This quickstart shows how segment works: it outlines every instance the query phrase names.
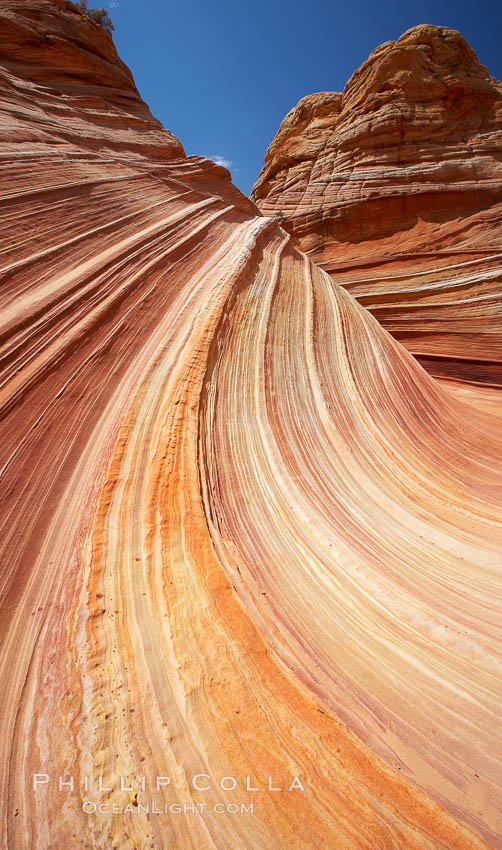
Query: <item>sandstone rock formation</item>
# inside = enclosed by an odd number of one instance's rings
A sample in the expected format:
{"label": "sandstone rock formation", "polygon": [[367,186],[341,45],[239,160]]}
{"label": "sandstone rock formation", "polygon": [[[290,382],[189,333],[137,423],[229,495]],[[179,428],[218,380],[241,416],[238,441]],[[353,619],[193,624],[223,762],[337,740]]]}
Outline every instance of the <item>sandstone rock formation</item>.
{"label": "sandstone rock formation", "polygon": [[[0,765],[2,781],[1,846],[10,850],[55,848],[221,850],[333,848],[340,850],[469,850],[502,846],[500,688],[501,417],[447,394],[354,298],[300,252],[277,221],[261,216],[230,182],[228,172],[201,158],[184,158],[181,145],[151,117],[106,34],[62,0],[7,0],[1,8],[1,324],[1,714]],[[167,804],[206,804],[188,814],[147,812],[153,801],[157,812]],[[254,813],[217,810],[229,804],[254,804]],[[191,780],[199,773],[212,790],[196,790]]]}
{"label": "sandstone rock formation", "polygon": [[396,41],[381,45],[349,80],[343,94],[326,92],[307,96],[286,116],[266,155],[264,167],[251,195],[265,215],[279,214],[283,226],[296,237],[298,244],[379,319],[434,375],[497,386],[502,383],[502,310],[501,289],[502,227],[502,84],[491,77],[459,32],[447,28],[425,25],[412,28]]}

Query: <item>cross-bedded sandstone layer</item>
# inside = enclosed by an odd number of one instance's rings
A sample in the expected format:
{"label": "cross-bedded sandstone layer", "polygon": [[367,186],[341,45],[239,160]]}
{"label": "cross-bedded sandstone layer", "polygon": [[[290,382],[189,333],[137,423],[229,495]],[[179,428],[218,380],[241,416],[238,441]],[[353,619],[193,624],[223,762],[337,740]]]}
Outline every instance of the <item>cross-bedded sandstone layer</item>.
{"label": "cross-bedded sandstone layer", "polygon": [[[1,845],[9,850],[173,848],[180,850],[318,850],[470,850],[501,846],[500,559],[501,530],[500,419],[487,397],[484,410],[447,394],[351,295],[300,252],[277,222],[261,216],[230,182],[228,172],[201,158],[185,158],[180,144],[152,118],[105,34],[66,2],[10,0],[2,6],[0,190],[1,203],[1,609]],[[168,804],[207,804],[190,815],[145,813],[154,798],[156,811]],[[227,803],[254,805],[254,813],[216,813]],[[211,776],[211,792],[193,789],[196,774]],[[82,811],[84,801],[103,804],[103,814]],[[222,777],[236,777],[236,790],[222,790]],[[32,773],[51,777],[33,792]],[[297,775],[304,789],[287,790]]]}
{"label": "cross-bedded sandstone layer", "polygon": [[276,215],[305,251],[362,304],[436,376],[463,382],[500,386],[502,382],[502,301],[500,296],[502,268],[502,84],[491,77],[460,33],[448,28],[422,25],[377,48],[349,80],[343,93],[324,92],[307,96],[286,116],[265,157],[265,165],[251,195],[265,215]]}

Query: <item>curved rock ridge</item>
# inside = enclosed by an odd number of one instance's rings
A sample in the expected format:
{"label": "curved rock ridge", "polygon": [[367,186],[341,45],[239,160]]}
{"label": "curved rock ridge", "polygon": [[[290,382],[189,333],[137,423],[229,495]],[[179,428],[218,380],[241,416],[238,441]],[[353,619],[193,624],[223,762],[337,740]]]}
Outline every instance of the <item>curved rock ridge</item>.
{"label": "curved rock ridge", "polygon": [[305,97],[288,113],[267,152],[264,167],[251,195],[266,216],[277,215],[302,248],[352,294],[436,376],[455,380],[498,386],[502,383],[502,311],[501,286],[502,230],[502,84],[490,76],[460,33],[450,28],[422,25],[377,48],[349,80],[343,93],[322,92]]}
{"label": "curved rock ridge", "polygon": [[0,8],[0,59],[2,75],[0,145],[0,153],[10,169],[13,153],[18,157],[15,167],[21,169],[20,186],[43,157],[45,187],[58,185],[62,162],[81,160],[84,177],[92,167],[97,174],[115,173],[118,165],[134,169],[135,176],[145,170],[151,177],[175,179],[179,178],[205,191],[208,186],[212,194],[217,194],[246,212],[259,214],[257,208],[232,184],[228,170],[202,157],[186,157],[181,143],[153,117],[137,91],[130,71],[119,58],[110,35],[70,0],[28,0],[24,3],[4,2]]}
{"label": "curved rock ridge", "polygon": [[[108,38],[68,5],[47,0],[7,0],[1,13],[17,26],[0,30],[10,57],[0,76],[4,134],[1,152],[0,541],[1,545],[0,658],[2,800],[0,846],[9,849],[222,850],[335,848],[339,850],[476,850],[501,846],[500,546],[502,541],[501,419],[491,398],[458,400],[436,383],[354,298],[296,248],[290,235],[232,187],[227,172],[202,158],[184,158],[176,140],[149,117]],[[89,53],[109,57],[99,113],[121,109],[121,143],[115,120],[106,125],[84,103]],[[74,105],[47,80],[74,76],[79,95]],[[126,108],[106,81],[121,78],[129,93]],[[58,26],[57,51],[48,53],[47,31]]]}

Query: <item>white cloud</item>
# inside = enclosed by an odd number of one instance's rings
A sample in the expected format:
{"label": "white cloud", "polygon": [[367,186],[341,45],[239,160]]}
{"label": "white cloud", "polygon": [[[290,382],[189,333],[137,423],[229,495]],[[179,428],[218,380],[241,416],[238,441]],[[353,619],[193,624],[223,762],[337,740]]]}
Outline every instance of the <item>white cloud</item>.
{"label": "white cloud", "polygon": [[111,0],[110,5],[110,9],[112,9],[117,8],[119,5],[119,0]]}
{"label": "white cloud", "polygon": [[212,155],[212,156],[205,157],[209,159],[217,164],[223,166],[228,169],[230,169],[232,165],[232,161],[229,160],[219,155]]}

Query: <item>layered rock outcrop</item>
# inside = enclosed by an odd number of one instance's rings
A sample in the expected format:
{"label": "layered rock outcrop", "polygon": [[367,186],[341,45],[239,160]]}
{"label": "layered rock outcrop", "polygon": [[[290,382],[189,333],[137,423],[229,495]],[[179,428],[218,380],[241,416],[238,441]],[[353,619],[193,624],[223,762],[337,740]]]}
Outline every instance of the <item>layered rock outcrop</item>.
{"label": "layered rock outcrop", "polygon": [[64,2],[9,0],[2,7],[0,194],[1,321],[0,378],[1,711],[0,766],[2,782],[1,847],[13,848],[175,848],[205,850],[339,848],[373,850],[469,850],[500,846],[500,553],[502,518],[500,416],[453,398],[350,295],[304,255],[277,222],[262,216],[230,183],[228,172],[201,158],[184,158],[181,145],[150,116],[106,34]]}
{"label": "layered rock outcrop", "polygon": [[502,308],[501,289],[502,225],[502,84],[491,77],[462,36],[449,28],[421,25],[376,49],[348,82],[343,93],[324,92],[303,98],[284,120],[265,157],[265,165],[251,195],[265,215],[278,215],[284,227],[294,235],[300,247],[354,295],[367,309],[435,375],[465,381],[499,386],[502,382]]}

